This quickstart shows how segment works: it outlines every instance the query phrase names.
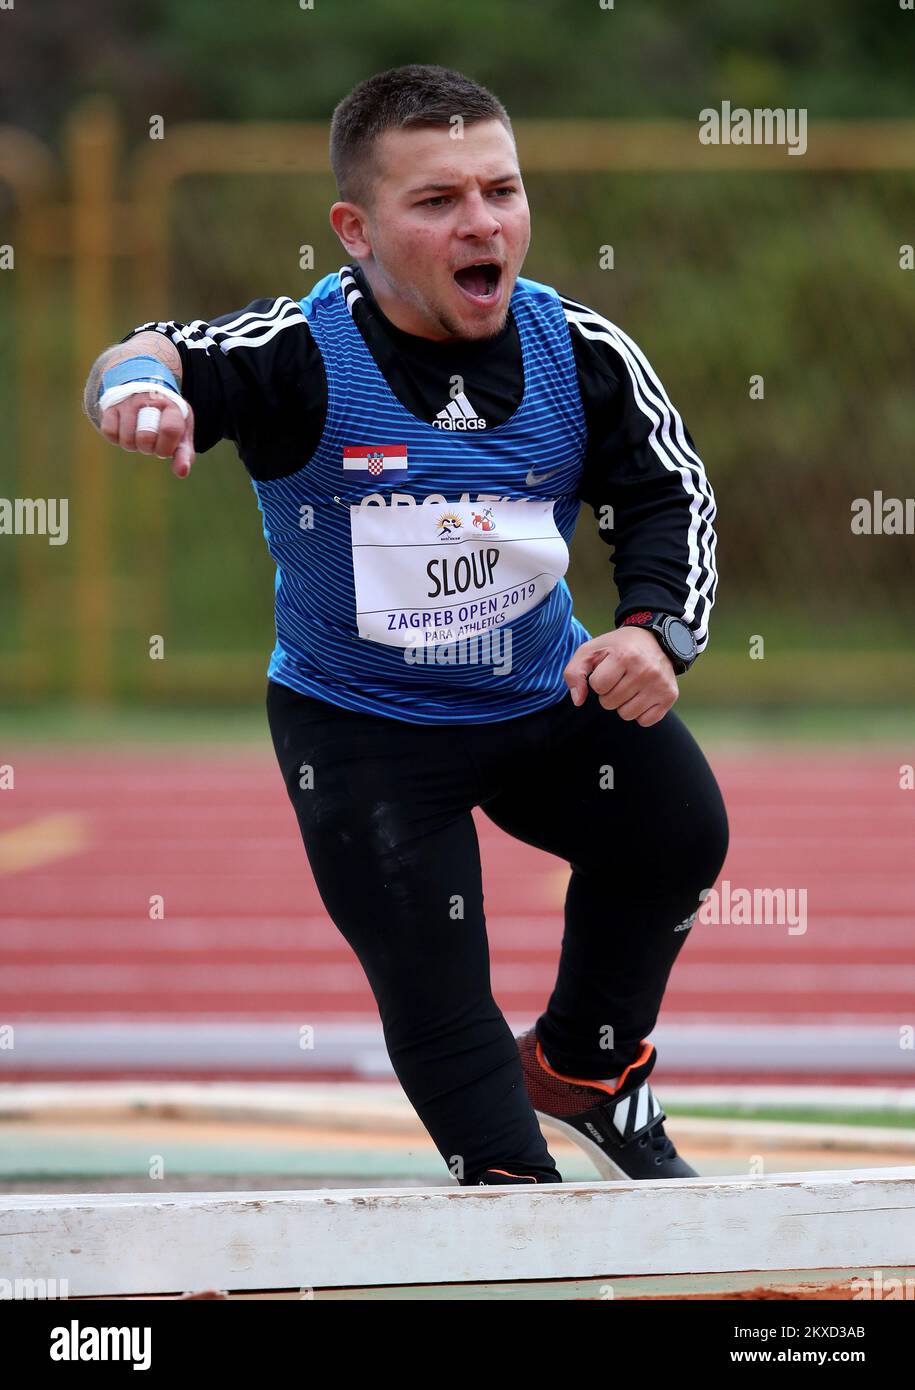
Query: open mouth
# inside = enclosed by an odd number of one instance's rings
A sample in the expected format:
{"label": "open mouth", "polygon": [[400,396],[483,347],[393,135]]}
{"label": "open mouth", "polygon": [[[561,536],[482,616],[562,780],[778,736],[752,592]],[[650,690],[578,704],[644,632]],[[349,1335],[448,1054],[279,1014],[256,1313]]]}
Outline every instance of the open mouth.
{"label": "open mouth", "polygon": [[491,303],[497,298],[501,279],[501,265],[491,262],[479,262],[463,268],[455,272],[454,279],[458,286],[468,298],[479,304]]}

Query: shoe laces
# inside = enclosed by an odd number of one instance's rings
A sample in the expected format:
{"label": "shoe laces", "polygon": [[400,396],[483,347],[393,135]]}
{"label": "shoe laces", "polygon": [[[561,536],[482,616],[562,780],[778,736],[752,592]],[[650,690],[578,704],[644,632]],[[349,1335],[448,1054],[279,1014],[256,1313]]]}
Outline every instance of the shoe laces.
{"label": "shoe laces", "polygon": [[660,1163],[665,1160],[677,1157],[677,1152],[673,1143],[663,1130],[663,1120],[659,1120],[638,1139],[639,1147],[646,1147],[649,1143],[655,1155],[655,1162]]}

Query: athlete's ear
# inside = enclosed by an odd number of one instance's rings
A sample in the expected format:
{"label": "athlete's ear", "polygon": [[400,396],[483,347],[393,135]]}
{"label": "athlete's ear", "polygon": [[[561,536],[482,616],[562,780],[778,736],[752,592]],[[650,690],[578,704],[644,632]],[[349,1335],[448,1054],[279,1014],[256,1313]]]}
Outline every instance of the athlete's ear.
{"label": "athlete's ear", "polygon": [[362,259],[371,255],[371,244],[365,211],[358,204],[347,202],[337,202],[332,205],[329,214],[330,224],[348,253],[355,258]]}

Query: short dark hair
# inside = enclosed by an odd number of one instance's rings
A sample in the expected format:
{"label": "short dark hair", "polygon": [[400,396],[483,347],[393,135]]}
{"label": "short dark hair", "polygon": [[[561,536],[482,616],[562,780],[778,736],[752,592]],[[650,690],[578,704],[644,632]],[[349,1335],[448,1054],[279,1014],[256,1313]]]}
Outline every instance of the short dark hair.
{"label": "short dark hair", "polygon": [[344,200],[367,204],[371,201],[374,171],[372,158],[375,141],[385,130],[419,126],[446,126],[458,114],[466,125],[497,118],[513,136],[510,120],[502,103],[490,91],[458,72],[435,65],[411,64],[381,72],[358,84],[337,106],[332,117],[330,140],[330,159],[340,196]]}

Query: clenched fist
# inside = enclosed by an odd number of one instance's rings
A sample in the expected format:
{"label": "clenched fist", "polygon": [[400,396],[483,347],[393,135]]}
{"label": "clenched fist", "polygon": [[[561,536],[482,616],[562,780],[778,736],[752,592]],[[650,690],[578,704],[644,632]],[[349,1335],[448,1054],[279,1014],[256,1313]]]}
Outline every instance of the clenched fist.
{"label": "clenched fist", "polygon": [[673,665],[651,632],[635,627],[624,627],[593,638],[579,647],[563,672],[574,704],[579,706],[586,699],[588,687],[595,691],[603,708],[616,711],[623,720],[634,720],[645,728],[660,721],[679,697],[679,689]]}

